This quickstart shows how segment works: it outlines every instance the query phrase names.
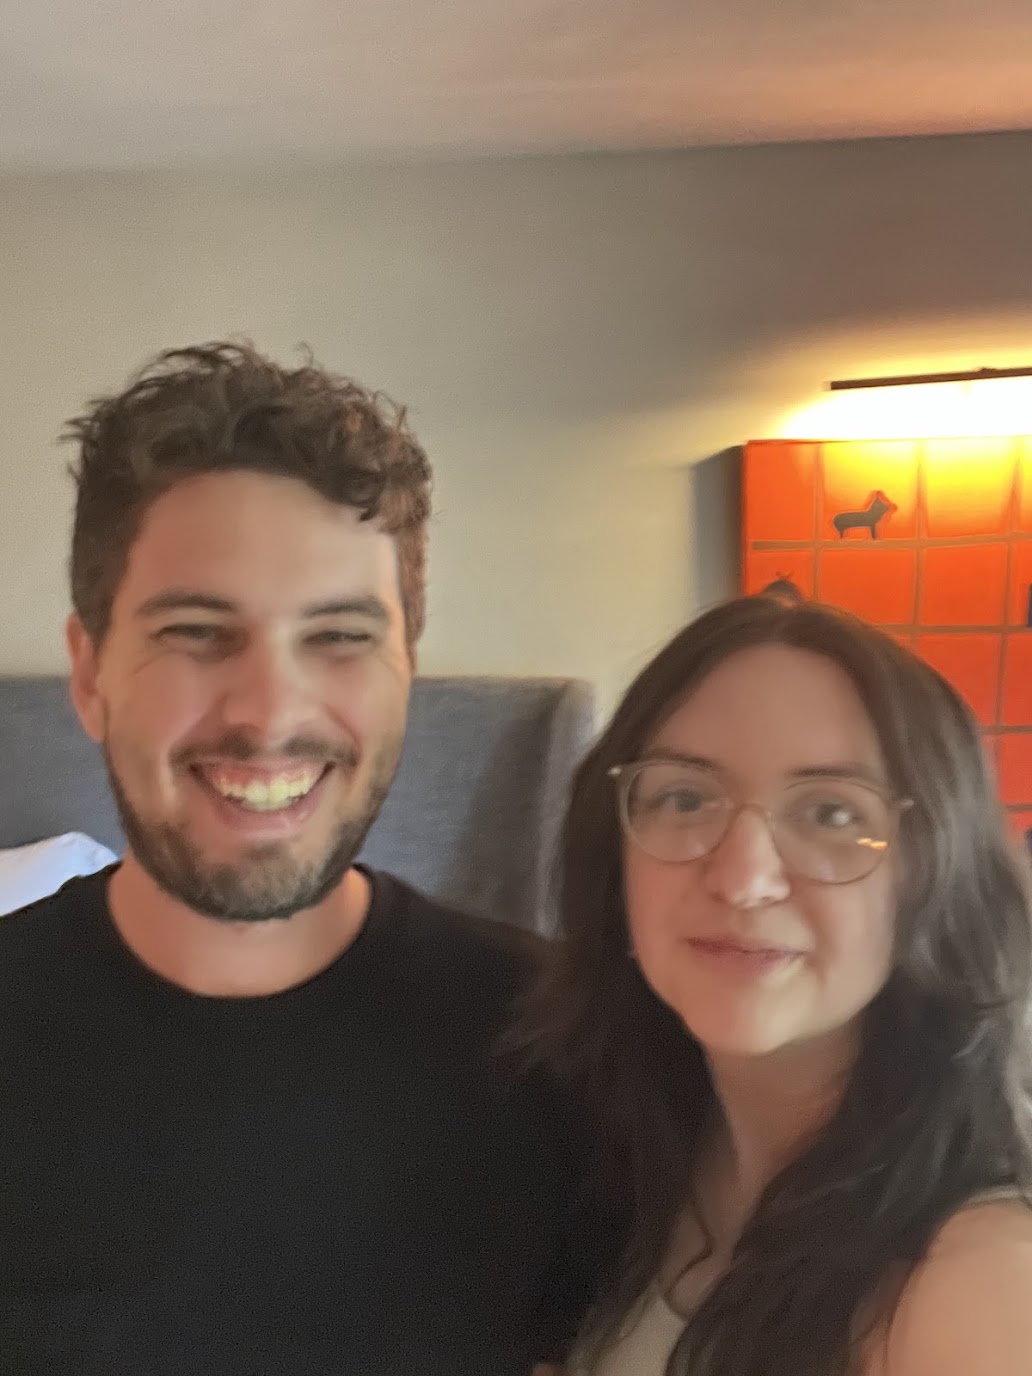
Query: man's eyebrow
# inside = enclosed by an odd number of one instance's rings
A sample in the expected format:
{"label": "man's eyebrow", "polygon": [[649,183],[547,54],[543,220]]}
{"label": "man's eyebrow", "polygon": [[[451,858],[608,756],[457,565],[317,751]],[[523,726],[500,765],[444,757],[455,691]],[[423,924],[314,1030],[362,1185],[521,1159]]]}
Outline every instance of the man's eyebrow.
{"label": "man's eyebrow", "polygon": [[[224,615],[240,614],[241,607],[232,600],[190,589],[174,588],[166,590],[147,599],[136,609],[135,616],[144,619],[168,612],[187,611],[201,611]],[[301,610],[302,619],[312,619],[336,616],[359,615],[385,625],[391,619],[384,603],[377,596],[367,595],[350,598],[338,598],[308,605]]]}
{"label": "man's eyebrow", "polygon": [[387,608],[380,598],[373,595],[336,599],[309,605],[303,609],[302,616],[307,619],[336,616],[358,615],[386,624],[391,619]]}
{"label": "man's eyebrow", "polygon": [[167,612],[188,610],[212,612],[222,614],[232,614],[239,611],[238,606],[230,600],[193,590],[178,588],[166,590],[147,599],[136,608],[135,617],[146,618]]}

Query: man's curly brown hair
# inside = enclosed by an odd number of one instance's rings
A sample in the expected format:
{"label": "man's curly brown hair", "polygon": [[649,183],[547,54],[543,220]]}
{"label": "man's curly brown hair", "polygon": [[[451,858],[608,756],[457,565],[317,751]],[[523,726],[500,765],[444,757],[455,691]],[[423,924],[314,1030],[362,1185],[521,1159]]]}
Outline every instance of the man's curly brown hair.
{"label": "man's curly brown hair", "polygon": [[141,370],[121,394],[94,399],[82,415],[69,421],[62,438],[79,444],[79,461],[71,467],[77,486],[70,566],[72,605],[93,642],[101,646],[109,627],[113,603],[146,511],[158,497],[185,478],[238,470],[296,478],[329,500],[355,509],[363,520],[375,520],[396,540],[407,643],[413,649],[425,622],[426,551],[432,472],[424,451],[409,430],[404,409],[350,379],[325,372],[308,356],[302,366],[289,370],[258,353],[249,343],[216,342],[163,352]]}

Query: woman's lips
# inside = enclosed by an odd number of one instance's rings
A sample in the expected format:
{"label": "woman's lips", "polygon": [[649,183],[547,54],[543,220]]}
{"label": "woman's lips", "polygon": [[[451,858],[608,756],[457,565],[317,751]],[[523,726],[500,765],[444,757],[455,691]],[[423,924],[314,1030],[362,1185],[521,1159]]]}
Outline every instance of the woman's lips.
{"label": "woman's lips", "polygon": [[733,974],[748,976],[759,976],[785,969],[802,957],[804,953],[796,948],[763,945],[739,941],[731,938],[688,938],[685,943],[696,955],[706,962]]}

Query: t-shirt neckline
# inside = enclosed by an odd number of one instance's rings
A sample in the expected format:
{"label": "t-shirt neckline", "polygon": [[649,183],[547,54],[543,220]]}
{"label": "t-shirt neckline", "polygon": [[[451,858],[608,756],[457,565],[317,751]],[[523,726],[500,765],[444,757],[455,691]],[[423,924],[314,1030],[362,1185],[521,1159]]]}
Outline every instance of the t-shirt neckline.
{"label": "t-shirt neckline", "polygon": [[93,915],[92,934],[99,955],[124,985],[125,996],[160,1006],[168,1016],[182,1015],[191,1021],[212,1019],[227,1022],[290,1018],[296,1013],[310,1019],[316,1007],[340,994],[381,941],[397,905],[397,884],[392,877],[359,864],[355,866],[370,883],[370,897],[366,915],[354,939],[326,966],[298,985],[270,994],[247,996],[224,996],[201,994],[176,983],[145,964],[126,943],[113,920],[108,901],[108,885],[118,866],[112,866],[82,882],[94,887],[95,902],[85,905]]}

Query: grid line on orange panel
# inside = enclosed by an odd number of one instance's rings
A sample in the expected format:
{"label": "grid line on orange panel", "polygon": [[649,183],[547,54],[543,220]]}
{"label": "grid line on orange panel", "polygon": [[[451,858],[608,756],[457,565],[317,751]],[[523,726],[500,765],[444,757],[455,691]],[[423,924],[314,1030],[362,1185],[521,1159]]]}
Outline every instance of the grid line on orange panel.
{"label": "grid line on orange panel", "polygon": [[999,624],[993,625],[978,623],[969,625],[947,624],[928,624],[921,622],[886,622],[880,620],[872,623],[880,629],[893,632],[919,631],[925,633],[940,635],[972,635],[993,634],[1007,637],[1014,636],[1021,637],[1024,629],[1010,624]]}
{"label": "grid line on orange panel", "polygon": [[925,560],[922,553],[927,544],[927,458],[924,444],[918,441],[917,448],[915,509],[914,531],[917,543],[914,608],[912,614],[914,624],[911,648],[915,654],[919,654],[919,637],[922,629],[920,625],[925,583]]}
{"label": "grid line on orange panel", "polygon": [[1014,628],[1029,628],[1032,617],[1032,543],[1012,541],[1010,551],[1010,566],[1007,617]]}
{"label": "grid line on orange panel", "polygon": [[927,507],[927,455],[924,443],[919,440],[917,448],[917,491],[915,528],[917,536],[922,540],[926,539],[928,534]]}
{"label": "grid line on orange panel", "polygon": [[[912,596],[911,618],[914,625],[919,626],[922,621],[922,608],[924,604],[924,599],[926,583],[926,556],[924,552],[925,541],[918,538],[914,559],[915,563]],[[917,514],[919,533],[921,516],[920,509]]]}
{"label": "grid line on orange panel", "polygon": [[[1005,597],[1003,613],[1005,621],[1013,621],[1015,607],[1020,603],[1018,569],[1018,563],[1013,536],[1018,527],[1019,519],[1021,473],[1025,446],[1023,440],[1016,440],[1009,505],[1007,515],[1007,531],[1005,581]],[[1009,715],[1011,704],[1011,681],[1014,670],[1013,666],[1024,661],[1028,649],[1020,648],[1012,655],[1012,635],[1008,634],[1004,637],[999,689],[998,722],[1003,723]],[[1032,612],[1032,606],[1028,606],[1026,612]]]}
{"label": "grid line on orange panel", "polygon": [[813,581],[817,582],[817,542],[824,527],[824,484],[826,480],[824,473],[824,450],[826,446],[822,443],[817,445],[817,461],[813,469]]}
{"label": "grid line on orange panel", "polygon": [[824,527],[824,444],[820,442],[817,446],[817,459],[813,468],[813,549],[815,549],[815,559],[813,559],[813,578],[817,579],[817,569],[816,550],[821,531]]}
{"label": "grid line on orange panel", "polygon": [[883,547],[924,549],[929,547],[940,548],[967,548],[971,546],[1011,542],[1017,545],[1032,544],[1032,531],[1004,531],[993,534],[984,534],[968,537],[911,537],[895,539],[891,537],[879,537],[875,539],[821,539],[814,541],[804,539],[790,540],[760,539],[749,541],[750,547],[756,550],[820,549],[837,549],[841,548],[876,549]]}
{"label": "grid line on orange panel", "polygon": [[[1017,530],[1021,507],[1021,467],[1024,456],[1024,440],[1014,440],[1014,471],[1011,475],[1010,492],[1010,504],[1007,508],[1007,553],[1006,584],[1006,600],[1003,605],[1003,621],[1014,621],[1013,608],[1017,600],[1018,580],[1018,557],[1014,545],[1014,534]],[[1028,624],[1028,613],[1032,608],[1025,605],[1025,620]],[[1003,718],[1003,703],[1000,701],[1000,718]],[[1024,549],[1024,559],[1028,559],[1028,549]]]}
{"label": "grid line on orange panel", "polygon": [[814,528],[813,532],[814,558],[814,573],[815,583],[817,578],[816,549],[824,521],[825,463],[826,444],[817,442],[814,470]]}
{"label": "grid line on orange panel", "polygon": [[791,550],[765,551],[758,552],[752,549],[746,550],[742,576],[743,589],[746,593],[759,591],[778,579],[787,579],[794,583],[805,597],[812,597],[814,592],[814,554],[810,546]]}

